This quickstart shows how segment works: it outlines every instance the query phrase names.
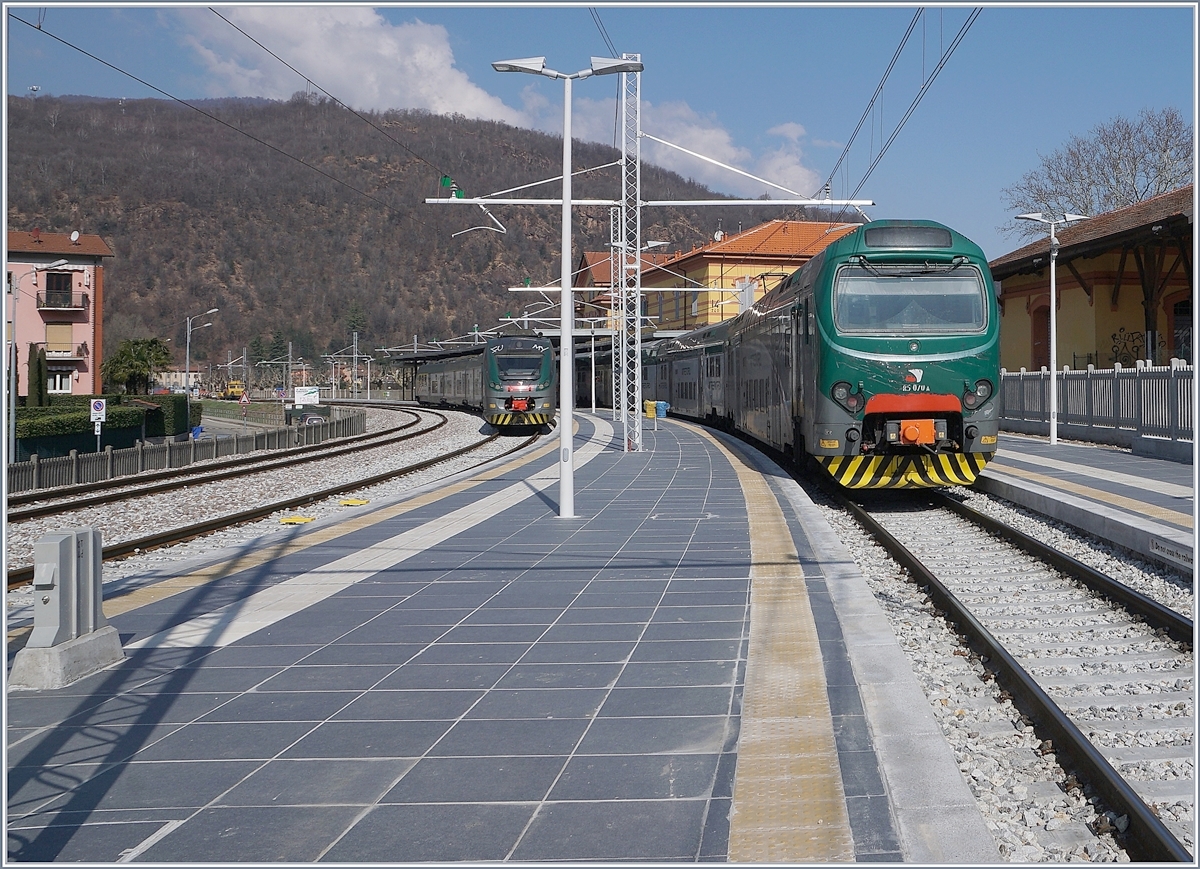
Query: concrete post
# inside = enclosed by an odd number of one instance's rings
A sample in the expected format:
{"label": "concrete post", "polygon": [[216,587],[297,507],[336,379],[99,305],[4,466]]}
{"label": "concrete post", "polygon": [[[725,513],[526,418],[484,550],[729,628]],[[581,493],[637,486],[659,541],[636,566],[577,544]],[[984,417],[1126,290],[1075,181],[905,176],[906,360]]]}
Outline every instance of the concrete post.
{"label": "concrete post", "polygon": [[60,688],[124,659],[117,630],[106,622],[102,606],[102,545],[99,531],[92,528],[75,528],[45,535],[35,542],[34,603],[34,627],[25,646],[17,652],[8,683],[9,690],[40,690]]}

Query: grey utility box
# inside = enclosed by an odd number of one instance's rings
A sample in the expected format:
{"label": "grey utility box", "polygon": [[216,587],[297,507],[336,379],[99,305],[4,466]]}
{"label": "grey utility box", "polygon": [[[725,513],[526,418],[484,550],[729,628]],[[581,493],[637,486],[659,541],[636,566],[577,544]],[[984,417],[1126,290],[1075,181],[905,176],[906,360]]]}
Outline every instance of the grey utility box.
{"label": "grey utility box", "polygon": [[8,682],[8,688],[36,690],[62,687],[124,659],[117,630],[106,622],[102,607],[102,545],[99,530],[92,528],[74,528],[44,535],[34,544],[34,626],[25,646],[17,652]]}

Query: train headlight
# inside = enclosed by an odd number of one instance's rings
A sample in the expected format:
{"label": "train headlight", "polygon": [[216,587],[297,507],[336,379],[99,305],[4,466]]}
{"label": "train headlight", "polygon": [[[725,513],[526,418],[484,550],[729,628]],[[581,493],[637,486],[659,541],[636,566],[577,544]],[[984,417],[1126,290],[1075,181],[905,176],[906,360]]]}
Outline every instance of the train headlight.
{"label": "train headlight", "polygon": [[973,390],[968,384],[968,388],[963,395],[963,405],[967,408],[972,410],[977,408],[987,401],[991,396],[993,392],[993,387],[990,381],[986,380],[979,380],[974,385]]}
{"label": "train headlight", "polygon": [[859,393],[853,393],[851,384],[843,381],[834,384],[831,391],[832,397],[838,404],[851,413],[855,413],[863,408],[864,402],[863,396]]}

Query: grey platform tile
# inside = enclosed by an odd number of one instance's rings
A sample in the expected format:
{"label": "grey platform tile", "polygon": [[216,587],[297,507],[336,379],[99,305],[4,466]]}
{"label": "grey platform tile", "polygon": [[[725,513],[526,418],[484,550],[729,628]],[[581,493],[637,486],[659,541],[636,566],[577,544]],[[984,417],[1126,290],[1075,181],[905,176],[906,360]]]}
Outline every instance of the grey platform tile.
{"label": "grey platform tile", "polygon": [[629,623],[642,624],[651,618],[655,611],[655,606],[616,606],[612,607],[583,608],[575,607],[569,608],[563,612],[558,624]]}
{"label": "grey platform tile", "polygon": [[616,688],[611,692],[600,713],[604,717],[637,717],[673,715],[682,716],[710,716],[727,714],[730,707],[731,687],[705,687],[687,686],[674,687]]}
{"label": "grey platform tile", "polygon": [[200,665],[204,667],[223,668],[268,667],[286,667],[304,660],[307,656],[321,648],[320,644],[311,643],[290,645],[259,645],[243,640],[238,643],[213,650],[211,654],[204,658]]}
{"label": "grey platform tile", "polygon": [[567,761],[567,756],[504,756],[496,757],[430,757],[421,760],[379,801],[383,803],[465,803],[539,801],[543,799]]}
{"label": "grey platform tile", "polygon": [[686,686],[733,686],[737,671],[737,665],[733,661],[669,662],[629,663],[622,672],[617,685],[623,688]]}
{"label": "grey platform tile", "polygon": [[241,806],[234,808],[214,808],[206,809],[158,841],[139,856],[139,862],[192,862],[201,854],[205,863],[236,862],[313,862],[351,823],[362,808],[355,806],[333,806],[311,807],[282,806],[254,807]]}
{"label": "grey platform tile", "polygon": [[634,650],[636,644],[633,640],[621,642],[580,642],[562,643],[540,642],[530,648],[528,652],[522,659],[522,663],[559,663],[563,664],[578,663],[586,664],[597,663],[616,663],[625,661]]}
{"label": "grey platform tile", "polygon": [[326,665],[318,666],[301,665],[288,667],[257,687],[256,691],[265,693],[280,691],[321,691],[340,690],[362,691],[371,687],[394,671],[396,667],[386,664],[371,665],[339,666]]}
{"label": "grey platform tile", "polygon": [[462,716],[485,692],[477,690],[386,690],[378,689],[359,697],[333,716],[335,720],[382,721],[425,720],[455,720]]}
{"label": "grey platform tile", "polygon": [[[862,862],[870,855],[895,855],[902,858],[902,850],[893,826],[888,798],[884,795],[862,796],[847,794],[846,806],[855,847],[856,858]],[[890,862],[897,857],[887,857]]]}
{"label": "grey platform tile", "polygon": [[621,672],[622,665],[618,663],[585,664],[519,663],[511,668],[497,683],[496,688],[606,688],[614,684]]}
{"label": "grey platform tile", "polygon": [[578,590],[557,588],[555,583],[532,583],[514,584],[488,600],[489,606],[514,608],[526,606],[565,608],[573,602],[578,594]]}
{"label": "grey platform tile", "polygon": [[639,639],[644,629],[644,623],[603,623],[569,624],[562,624],[551,627],[542,638],[542,642],[618,642],[635,641]]}
{"label": "grey platform tile", "polygon": [[[665,607],[698,606],[745,606],[747,602],[747,594],[746,590],[730,591],[676,591],[672,590],[667,591],[663,598],[661,605]],[[680,575],[684,574],[694,565],[686,564],[680,568]],[[729,576],[727,570],[722,576]]]}
{"label": "grey platform tile", "polygon": [[451,594],[441,593],[434,585],[433,590],[420,593],[405,600],[394,609],[396,610],[409,609],[422,610],[459,609],[461,617],[466,615],[479,606],[493,599],[494,595],[490,593],[467,593]]}
{"label": "grey platform tile", "polygon": [[738,658],[741,644],[738,640],[688,640],[686,641],[671,641],[641,642],[634,651],[631,661],[638,662],[667,661],[724,661]]}
{"label": "grey platform tile", "polygon": [[750,585],[748,579],[740,578],[711,578],[707,579],[674,579],[670,584],[670,592],[707,592],[711,591],[730,592],[737,592],[748,596]]}
{"label": "grey platform tile", "polygon": [[703,861],[728,861],[730,819],[733,800],[727,797],[722,799],[712,799],[709,804],[704,823],[699,859]]}
{"label": "grey platform tile", "polygon": [[631,567],[604,567],[597,571],[594,578],[594,583],[617,582],[627,581],[633,579],[643,580],[647,579],[668,581],[673,577],[679,559],[673,557],[660,560],[667,566],[651,567],[647,566]]}
{"label": "grey platform tile", "polygon": [[166,809],[173,811],[203,806],[250,774],[260,763],[252,761],[199,761],[157,763],[135,762],[107,768],[102,773],[96,765],[81,765],[59,768],[54,775],[27,775],[11,770],[8,777],[10,821],[28,807],[40,806],[53,799],[41,813],[56,814],[65,811],[84,814],[107,810]]}
{"label": "grey platform tile", "polygon": [[8,829],[7,857],[10,862],[33,863],[69,862],[74,863],[115,863],[125,851],[130,850],[164,826],[162,821],[130,821],[126,822],[71,823],[63,822],[40,828]]}
{"label": "grey platform tile", "polygon": [[608,690],[604,688],[539,688],[497,689],[491,691],[467,713],[466,720],[500,719],[577,718],[593,718],[603,702]]}
{"label": "grey platform tile", "polygon": [[883,784],[874,750],[847,751],[839,749],[838,758],[844,791],[847,796],[870,797],[887,795]]}
{"label": "grey platform tile", "polygon": [[307,665],[381,665],[398,666],[410,660],[426,647],[422,644],[411,643],[345,644],[340,643],[322,648],[304,660]]}
{"label": "grey platform tile", "polygon": [[378,801],[416,762],[415,758],[392,759],[386,758],[338,759],[274,760],[261,767],[219,799],[217,806],[319,805],[370,805]]}
{"label": "grey platform tile", "polygon": [[468,861],[473,862],[503,860],[512,848],[538,804],[505,803],[489,804],[384,805],[376,807],[343,836],[321,860],[326,862],[389,863]]}
{"label": "grey platform tile", "polygon": [[700,850],[706,801],[698,800],[674,800],[554,803],[544,806],[537,814],[513,855],[514,860],[554,861],[559,860],[633,860],[644,861],[694,859]]}
{"label": "grey platform tile", "polygon": [[457,624],[472,613],[473,609],[466,609],[458,607],[439,610],[421,607],[410,607],[402,603],[390,609],[381,618],[400,629],[402,625],[452,626]]}
{"label": "grey platform tile", "polygon": [[177,723],[163,724],[154,722],[97,726],[88,725],[73,727],[59,726],[43,734],[7,748],[7,761],[9,770],[33,767],[58,767],[71,764],[85,764],[124,761],[147,745],[170,736],[185,725]]}
{"label": "grey platform tile", "polygon": [[832,720],[834,733],[837,746],[839,751],[873,751],[873,744],[870,730],[863,715],[833,715]]}
{"label": "grey platform tile", "polygon": [[431,756],[447,757],[512,756],[537,755],[563,755],[572,751],[589,723],[589,719],[548,719],[536,720],[523,719],[519,720],[466,720],[458,722],[430,752]]}
{"label": "grey platform tile", "polygon": [[7,698],[5,723],[9,743],[14,728],[31,727],[35,728],[70,721],[81,716],[87,716],[109,702],[104,696],[63,696],[55,692],[10,692]]}
{"label": "grey platform tile", "polygon": [[179,727],[164,738],[138,752],[138,761],[189,760],[237,760],[270,759],[313,728],[312,722],[222,722],[218,723],[194,723]]}
{"label": "grey platform tile", "polygon": [[715,606],[675,605],[661,607],[655,612],[652,622],[657,623],[693,622],[716,621],[744,621],[748,615],[748,605],[744,602],[737,605]]}
{"label": "grey platform tile", "polygon": [[575,608],[610,607],[624,607],[639,606],[648,607],[657,606],[660,602],[663,595],[659,592],[623,592],[610,590],[606,587],[597,588],[593,584],[587,592],[578,596],[571,607]]}
{"label": "grey platform tile", "polygon": [[548,797],[550,801],[681,799],[707,798],[711,792],[719,756],[712,754],[658,755],[603,755],[599,756],[577,755],[571,759]]}
{"label": "grey platform tile", "polygon": [[[659,595],[669,586],[669,579],[619,579],[611,578],[602,580],[598,579],[589,584],[583,592],[584,599],[597,594],[618,594],[647,593]],[[613,561],[617,562],[621,560],[619,556]]]}
{"label": "grey platform tile", "polygon": [[841,715],[863,715],[863,708],[857,685],[852,683],[848,685],[827,685],[827,691],[831,714],[836,716]]}
{"label": "grey platform tile", "polygon": [[722,716],[679,718],[599,718],[594,721],[578,750],[579,754],[714,754],[722,751],[728,734],[727,719]]}
{"label": "grey platform tile", "polygon": [[547,608],[512,607],[485,605],[472,613],[461,621],[461,625],[532,625],[547,626],[555,621],[563,611],[561,607]]}
{"label": "grey platform tile", "polygon": [[321,721],[333,715],[356,698],[360,692],[348,691],[327,691],[306,690],[288,692],[278,691],[246,693],[222,705],[200,719],[204,723],[227,722],[254,722]]}
{"label": "grey platform tile", "polygon": [[348,644],[425,644],[439,639],[447,630],[447,626],[435,625],[399,625],[379,619],[357,627],[349,628],[337,642]]}
{"label": "grey platform tile", "polygon": [[126,689],[131,694],[181,693],[238,692],[249,690],[277,673],[281,667],[245,667],[241,668],[219,667],[179,669]]}
{"label": "grey platform tile", "polygon": [[428,647],[413,659],[414,663],[429,664],[482,664],[513,663],[522,658],[531,647],[529,642],[514,642],[508,643],[492,642],[494,643],[438,644]]}
{"label": "grey platform tile", "polygon": [[421,689],[467,689],[478,688],[485,689],[491,687],[509,671],[509,664],[427,664],[414,662],[405,665],[391,674],[377,686],[375,690]]}
{"label": "grey platform tile", "polygon": [[747,629],[747,625],[740,621],[710,622],[655,622],[650,624],[643,638],[646,641],[671,640],[689,640],[712,639],[740,640]]}
{"label": "grey platform tile", "polygon": [[503,624],[465,624],[454,627],[440,638],[439,643],[520,643],[529,644],[539,639],[546,631],[549,624],[529,623]]}
{"label": "grey platform tile", "polygon": [[323,723],[281,755],[286,758],[390,758],[421,757],[449,729],[451,721],[338,721]]}
{"label": "grey platform tile", "polygon": [[255,642],[263,644],[272,644],[293,645],[303,643],[330,643],[339,639],[351,629],[353,625],[335,625],[322,622],[313,614],[304,619],[285,620],[264,628],[252,635]]}

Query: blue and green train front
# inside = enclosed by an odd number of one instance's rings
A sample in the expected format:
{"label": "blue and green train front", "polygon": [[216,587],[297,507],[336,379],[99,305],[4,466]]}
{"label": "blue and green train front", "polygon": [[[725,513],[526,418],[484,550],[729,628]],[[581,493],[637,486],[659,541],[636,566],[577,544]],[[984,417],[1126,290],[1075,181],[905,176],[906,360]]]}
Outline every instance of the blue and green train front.
{"label": "blue and green train front", "polygon": [[486,421],[497,427],[504,427],[548,424],[554,419],[557,405],[557,368],[554,349],[550,341],[544,338],[507,336],[489,340],[483,356],[483,415]]}
{"label": "blue and green train front", "polygon": [[908,488],[971,484],[996,450],[999,422],[995,395],[999,382],[999,319],[994,287],[984,254],[976,245],[946,226],[927,221],[876,221],[830,244],[812,294],[812,349],[807,373],[808,409],[805,448],[840,485],[849,488]]}

